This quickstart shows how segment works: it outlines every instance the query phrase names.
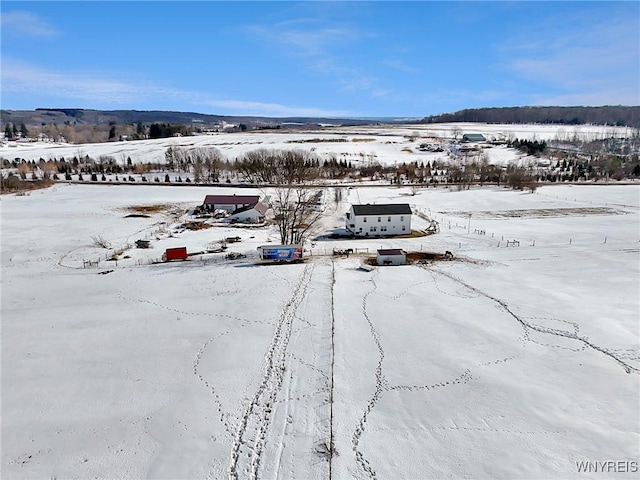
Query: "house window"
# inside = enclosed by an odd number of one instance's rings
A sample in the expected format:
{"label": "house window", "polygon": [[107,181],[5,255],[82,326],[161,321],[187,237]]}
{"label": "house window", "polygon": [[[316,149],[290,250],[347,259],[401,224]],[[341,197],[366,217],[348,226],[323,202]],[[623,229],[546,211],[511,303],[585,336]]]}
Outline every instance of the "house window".
{"label": "house window", "polygon": [[404,226],[402,226],[402,231],[405,231],[406,229],[406,227]]}
{"label": "house window", "polygon": [[385,232],[387,231],[387,227],[385,226],[381,226],[380,230]]}
{"label": "house window", "polygon": [[400,219],[400,221],[404,221],[404,216],[401,216]]}
{"label": "house window", "polygon": [[381,217],[378,217],[378,222],[381,222]]}
{"label": "house window", "polygon": [[370,226],[370,232],[375,232],[377,231],[377,227],[372,226],[371,228]]}
{"label": "house window", "polygon": [[388,218],[388,222],[391,222],[391,218],[390,215]]}
{"label": "house window", "polygon": [[363,222],[366,223],[367,223],[367,217],[363,217]]}

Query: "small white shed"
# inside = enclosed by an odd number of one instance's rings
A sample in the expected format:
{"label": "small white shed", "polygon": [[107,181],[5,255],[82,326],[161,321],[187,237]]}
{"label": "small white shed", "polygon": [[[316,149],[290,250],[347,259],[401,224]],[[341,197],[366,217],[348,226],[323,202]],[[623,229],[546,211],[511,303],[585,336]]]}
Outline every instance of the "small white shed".
{"label": "small white shed", "polygon": [[376,261],[377,265],[402,265],[406,264],[406,253],[401,249],[378,249],[377,252],[377,257]]}

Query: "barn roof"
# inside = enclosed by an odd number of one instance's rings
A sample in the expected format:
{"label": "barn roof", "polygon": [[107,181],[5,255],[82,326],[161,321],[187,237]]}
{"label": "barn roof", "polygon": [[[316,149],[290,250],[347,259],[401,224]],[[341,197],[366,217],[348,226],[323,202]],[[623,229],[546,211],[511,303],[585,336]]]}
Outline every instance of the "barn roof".
{"label": "barn roof", "polygon": [[463,135],[463,139],[469,141],[485,141],[485,137],[481,134],[475,133],[468,133]]}
{"label": "barn roof", "polygon": [[355,216],[370,215],[383,215],[406,214],[410,215],[412,212],[409,204],[368,204],[364,205],[353,205],[354,214]]}
{"label": "barn roof", "polygon": [[203,203],[205,204],[230,205],[252,205],[256,204],[259,200],[259,196],[251,195],[237,195],[206,195],[205,199]]}

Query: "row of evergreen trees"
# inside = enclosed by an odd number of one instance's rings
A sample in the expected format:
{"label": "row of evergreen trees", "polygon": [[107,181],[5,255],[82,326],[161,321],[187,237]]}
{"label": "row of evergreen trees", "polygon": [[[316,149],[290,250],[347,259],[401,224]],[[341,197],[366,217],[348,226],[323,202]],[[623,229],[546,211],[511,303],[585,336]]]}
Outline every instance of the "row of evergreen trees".
{"label": "row of evergreen trees", "polygon": [[29,132],[25,124],[21,123],[19,126],[13,123],[7,122],[5,125],[4,133],[7,138],[14,138],[19,136],[24,137],[28,136]]}

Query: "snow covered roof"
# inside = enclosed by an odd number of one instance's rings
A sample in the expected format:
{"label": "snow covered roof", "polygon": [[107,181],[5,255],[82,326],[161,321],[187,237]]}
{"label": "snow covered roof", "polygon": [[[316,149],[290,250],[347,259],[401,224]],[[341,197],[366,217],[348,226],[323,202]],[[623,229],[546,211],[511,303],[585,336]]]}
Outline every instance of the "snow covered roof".
{"label": "snow covered roof", "polygon": [[410,215],[412,212],[409,204],[368,204],[364,205],[353,205],[354,216],[369,215],[383,215],[406,214]]}

